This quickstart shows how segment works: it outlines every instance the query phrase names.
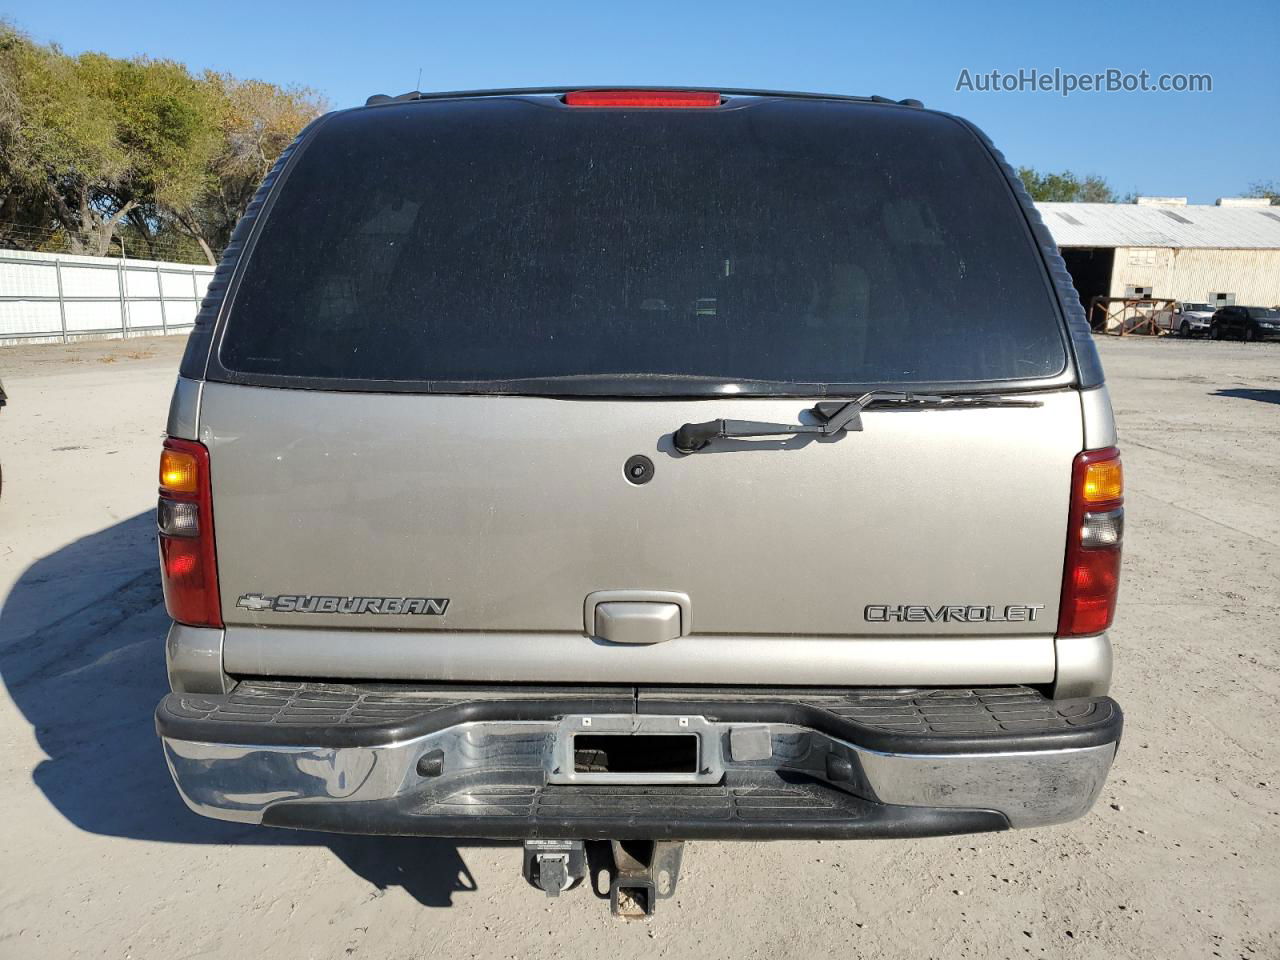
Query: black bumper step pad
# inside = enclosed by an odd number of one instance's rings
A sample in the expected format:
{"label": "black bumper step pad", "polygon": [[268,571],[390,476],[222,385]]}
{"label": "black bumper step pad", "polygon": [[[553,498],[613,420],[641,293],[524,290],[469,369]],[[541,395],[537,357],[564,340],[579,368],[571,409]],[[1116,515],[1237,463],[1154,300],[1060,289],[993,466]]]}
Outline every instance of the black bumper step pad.
{"label": "black bumper step pad", "polygon": [[888,805],[871,802],[809,778],[765,771],[731,774],[726,786],[533,785],[525,783],[478,783],[453,789],[441,796],[428,795],[357,803],[280,803],[265,810],[265,825],[346,833],[469,837],[492,839],[519,838],[570,839],[841,839],[938,836],[1009,829],[1005,816],[993,811]]}
{"label": "black bumper step pad", "polygon": [[157,732],[172,739],[232,744],[346,747],[378,745],[422,736],[462,722],[555,720],[566,715],[630,713],[703,716],[712,721],[795,724],[877,751],[900,753],[1012,752],[1096,746],[1119,741],[1123,716],[1117,704],[1108,697],[1053,701],[1028,686],[891,690],[881,688],[821,689],[571,687],[357,684],[245,680],[227,695],[172,693],[161,702],[156,713]]}

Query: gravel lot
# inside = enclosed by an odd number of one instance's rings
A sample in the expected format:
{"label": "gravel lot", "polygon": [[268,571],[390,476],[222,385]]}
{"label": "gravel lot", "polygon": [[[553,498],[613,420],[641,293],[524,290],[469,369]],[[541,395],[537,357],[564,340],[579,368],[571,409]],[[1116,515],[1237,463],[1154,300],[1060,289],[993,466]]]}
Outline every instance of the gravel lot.
{"label": "gravel lot", "polygon": [[0,957],[522,957],[1022,957],[1280,958],[1280,434],[1280,345],[1108,339],[1101,344],[1119,420],[1129,482],[1125,580],[1116,628],[1117,696],[1128,714],[1125,740],[1105,793],[1091,816],[1064,827],[982,837],[889,842],[690,845],[678,894],[651,923],[617,923],[588,889],[549,902],[519,880],[519,847],[501,844],[330,837],[221,824],[189,814],[173,790],[153,734],[151,708],[166,691],[161,642],[167,625],[156,575],[151,515],[155,465],[181,338],[0,349],[0,374],[12,400],[0,414],[0,504],[0,811]]}

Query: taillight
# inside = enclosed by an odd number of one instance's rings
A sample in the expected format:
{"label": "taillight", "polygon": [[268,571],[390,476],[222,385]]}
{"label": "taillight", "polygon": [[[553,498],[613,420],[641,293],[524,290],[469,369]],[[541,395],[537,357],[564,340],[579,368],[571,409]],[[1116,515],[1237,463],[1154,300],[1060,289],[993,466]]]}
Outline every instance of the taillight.
{"label": "taillight", "polygon": [[188,625],[222,627],[215,553],[208,449],[200,443],[170,438],[164,441],[159,474],[160,497],[157,508],[157,523],[163,591],[167,611],[174,620]]}
{"label": "taillight", "polygon": [[717,92],[668,90],[658,91],[636,90],[588,90],[568,92],[564,97],[564,103],[569,106],[580,107],[676,108],[703,108],[720,106],[722,96]]}
{"label": "taillight", "polygon": [[1114,617],[1118,588],[1124,520],[1123,499],[1123,473],[1119,452],[1115,447],[1080,453],[1074,460],[1068,534],[1058,628],[1058,636],[1080,636],[1100,633],[1110,625]]}

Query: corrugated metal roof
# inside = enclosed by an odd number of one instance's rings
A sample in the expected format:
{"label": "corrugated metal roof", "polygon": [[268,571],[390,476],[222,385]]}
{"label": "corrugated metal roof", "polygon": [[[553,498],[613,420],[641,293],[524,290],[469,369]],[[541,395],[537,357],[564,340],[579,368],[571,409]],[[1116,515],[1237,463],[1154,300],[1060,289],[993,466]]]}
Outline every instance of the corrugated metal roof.
{"label": "corrugated metal roof", "polygon": [[1280,249],[1280,205],[1268,209],[1224,207],[1213,205],[1159,206],[1155,205],[1045,202],[1035,204],[1059,247],[1154,247],[1244,249]]}

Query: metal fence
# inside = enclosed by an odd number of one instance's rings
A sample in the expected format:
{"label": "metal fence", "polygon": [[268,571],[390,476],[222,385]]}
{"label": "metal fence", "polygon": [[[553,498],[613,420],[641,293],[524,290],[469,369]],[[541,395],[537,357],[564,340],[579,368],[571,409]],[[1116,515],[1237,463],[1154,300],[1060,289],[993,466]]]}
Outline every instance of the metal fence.
{"label": "metal fence", "polygon": [[214,269],[203,265],[6,250],[0,250],[0,345],[21,342],[160,334],[189,331]]}

